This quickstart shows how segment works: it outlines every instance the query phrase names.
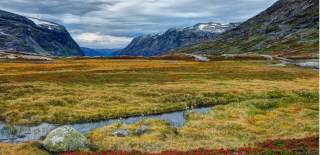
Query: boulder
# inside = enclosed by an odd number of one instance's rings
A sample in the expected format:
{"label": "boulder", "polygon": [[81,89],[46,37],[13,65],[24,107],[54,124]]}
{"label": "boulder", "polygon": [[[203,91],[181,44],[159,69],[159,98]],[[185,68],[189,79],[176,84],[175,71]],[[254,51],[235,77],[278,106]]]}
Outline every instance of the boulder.
{"label": "boulder", "polygon": [[146,132],[150,130],[148,126],[144,125],[141,125],[141,127],[140,125],[138,129],[137,127],[135,134],[136,132],[136,135],[140,136]]}
{"label": "boulder", "polygon": [[125,137],[129,136],[129,132],[128,129],[119,129],[115,130],[112,134],[114,136],[121,137]]}
{"label": "boulder", "polygon": [[86,149],[89,143],[89,142],[86,137],[76,130],[75,129],[68,126],[61,126],[63,127],[59,127],[51,131],[46,137],[43,142],[43,146],[48,150],[52,152],[58,152],[73,151],[77,151]]}

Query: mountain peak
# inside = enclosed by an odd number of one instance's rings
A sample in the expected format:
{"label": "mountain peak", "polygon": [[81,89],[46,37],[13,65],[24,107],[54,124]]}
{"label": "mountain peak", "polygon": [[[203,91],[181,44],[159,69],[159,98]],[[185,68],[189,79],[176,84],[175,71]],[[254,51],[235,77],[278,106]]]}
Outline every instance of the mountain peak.
{"label": "mountain peak", "polygon": [[242,23],[237,28],[227,31],[215,39],[193,45],[185,46],[175,52],[192,53],[194,52],[211,55],[216,55],[228,53],[240,53],[255,52],[272,54],[273,53],[280,53],[284,56],[288,56],[292,55],[297,56],[301,56],[318,55],[319,45],[318,46],[319,38],[318,30],[319,31],[319,0],[280,0],[264,11]]}
{"label": "mountain peak", "polygon": [[192,44],[196,43],[201,41],[214,39],[218,35],[226,31],[234,28],[240,24],[224,24],[212,22],[206,23],[199,23],[195,25],[189,27],[181,28],[170,28],[165,32],[161,34],[157,33],[158,34],[149,34],[137,37],[124,49],[119,53],[123,55],[142,56],[151,56],[158,55],[171,50],[185,45]]}
{"label": "mountain peak", "polygon": [[27,17],[19,15],[5,11],[0,10],[0,50],[3,50],[13,52],[27,52],[41,54],[59,56],[66,56],[83,55],[82,51],[76,42],[72,38],[67,30],[63,26],[49,21],[43,20],[37,18]]}

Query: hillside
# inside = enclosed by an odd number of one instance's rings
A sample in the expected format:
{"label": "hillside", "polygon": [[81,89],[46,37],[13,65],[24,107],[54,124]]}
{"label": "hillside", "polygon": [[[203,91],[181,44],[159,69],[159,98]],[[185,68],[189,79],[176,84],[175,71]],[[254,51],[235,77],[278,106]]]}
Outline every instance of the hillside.
{"label": "hillside", "polygon": [[62,26],[58,24],[51,22],[42,20],[35,18],[29,18],[8,12],[0,10],[0,50],[19,52],[19,51],[24,52],[36,53],[38,54],[60,56],[82,56],[83,54],[80,48],[77,43],[73,40],[67,30]]}
{"label": "hillside", "polygon": [[208,23],[200,23],[190,27],[182,28],[172,28],[168,30],[162,34],[150,34],[137,37],[125,48],[119,52],[119,55],[142,56],[153,56],[163,54],[170,50],[178,48],[187,45],[200,42],[205,40],[209,40],[213,39],[218,35],[239,25],[238,23],[223,24],[210,22]]}
{"label": "hillside", "polygon": [[213,41],[209,41],[190,46],[186,46],[173,52],[194,53],[212,55],[216,55],[228,53],[236,54],[239,53],[254,52],[266,54],[273,54],[285,56],[318,56],[318,43],[319,39],[318,30],[319,4],[318,0],[279,0],[269,8],[252,18],[243,23],[236,28],[221,34],[218,38]]}

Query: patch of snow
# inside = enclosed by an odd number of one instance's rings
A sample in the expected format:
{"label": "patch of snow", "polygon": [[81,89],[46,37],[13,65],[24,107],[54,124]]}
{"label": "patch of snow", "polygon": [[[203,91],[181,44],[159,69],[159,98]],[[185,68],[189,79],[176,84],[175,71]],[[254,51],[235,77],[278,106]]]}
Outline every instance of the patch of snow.
{"label": "patch of snow", "polygon": [[198,26],[199,30],[200,30],[204,31],[206,26],[207,25],[202,24]]}
{"label": "patch of snow", "polygon": [[8,34],[0,31],[0,35],[7,36],[11,36]]}
{"label": "patch of snow", "polygon": [[28,17],[28,19],[32,21],[37,25],[41,26],[42,25],[47,25],[58,26],[58,25],[51,22],[46,21],[31,17]]}
{"label": "patch of snow", "polygon": [[226,28],[227,30],[229,28],[229,24],[212,23],[211,23],[202,23],[197,25],[194,27],[190,27],[196,29],[197,29],[201,31],[216,33],[222,33],[226,31]]}
{"label": "patch of snow", "polygon": [[46,28],[50,30],[52,30],[59,29],[60,27],[59,25],[51,22],[35,18],[31,17],[26,17],[37,25],[37,26]]}

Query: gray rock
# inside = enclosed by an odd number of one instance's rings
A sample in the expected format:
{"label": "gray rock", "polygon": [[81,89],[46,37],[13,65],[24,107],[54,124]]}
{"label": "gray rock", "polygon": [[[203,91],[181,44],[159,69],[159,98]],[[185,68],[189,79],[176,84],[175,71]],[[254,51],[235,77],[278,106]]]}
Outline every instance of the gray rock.
{"label": "gray rock", "polygon": [[135,134],[136,132],[136,135],[140,136],[145,133],[149,131],[150,130],[148,126],[144,125],[141,126],[140,125],[138,129],[137,127]]}
{"label": "gray rock", "polygon": [[114,136],[121,137],[125,137],[129,136],[129,134],[128,129],[119,129],[115,130],[112,134]]}
{"label": "gray rock", "polygon": [[86,149],[89,143],[89,142],[86,137],[76,130],[68,126],[61,126],[63,127],[59,127],[51,131],[47,136],[43,142],[43,146],[48,150],[54,152],[74,151],[78,151],[81,150]]}
{"label": "gray rock", "polygon": [[203,62],[209,62],[210,60],[206,57],[198,55],[191,54],[187,54],[187,55],[192,57],[194,61]]}

